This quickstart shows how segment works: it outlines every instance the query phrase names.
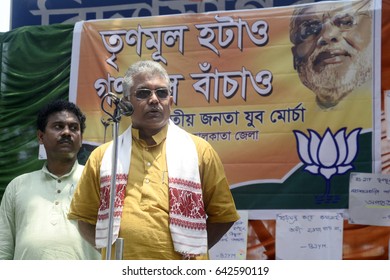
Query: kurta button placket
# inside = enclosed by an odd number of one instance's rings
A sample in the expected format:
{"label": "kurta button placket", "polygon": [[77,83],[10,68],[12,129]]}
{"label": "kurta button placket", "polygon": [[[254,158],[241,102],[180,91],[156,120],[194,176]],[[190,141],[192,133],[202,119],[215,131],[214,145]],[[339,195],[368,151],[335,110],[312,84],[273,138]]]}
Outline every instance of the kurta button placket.
{"label": "kurta button placket", "polygon": [[51,210],[50,219],[50,223],[54,226],[57,224],[59,219],[61,215],[61,197],[60,197],[62,192],[63,186],[62,180],[58,178],[56,178],[56,184],[55,193],[53,199],[53,205]]}

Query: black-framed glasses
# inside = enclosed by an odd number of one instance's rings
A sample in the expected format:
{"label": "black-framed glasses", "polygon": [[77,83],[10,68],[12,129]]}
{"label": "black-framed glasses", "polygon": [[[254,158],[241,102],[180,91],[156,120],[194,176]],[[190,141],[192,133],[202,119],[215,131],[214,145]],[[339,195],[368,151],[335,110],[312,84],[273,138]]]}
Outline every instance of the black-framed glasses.
{"label": "black-framed glasses", "polygon": [[170,94],[170,92],[168,88],[158,88],[153,90],[146,88],[140,88],[135,91],[135,97],[140,100],[144,100],[150,98],[153,92],[154,92],[159,99],[167,99]]}
{"label": "black-framed glasses", "polygon": [[[295,43],[301,43],[307,40],[307,39],[317,37],[322,31],[323,27],[325,23],[320,20],[316,19],[310,19],[302,22],[298,25],[296,30],[295,37]],[[350,30],[356,26],[358,22],[358,16],[368,16],[368,13],[363,13],[357,12],[353,14],[347,14],[337,15],[330,19],[332,25],[338,28],[342,31],[346,31]]]}

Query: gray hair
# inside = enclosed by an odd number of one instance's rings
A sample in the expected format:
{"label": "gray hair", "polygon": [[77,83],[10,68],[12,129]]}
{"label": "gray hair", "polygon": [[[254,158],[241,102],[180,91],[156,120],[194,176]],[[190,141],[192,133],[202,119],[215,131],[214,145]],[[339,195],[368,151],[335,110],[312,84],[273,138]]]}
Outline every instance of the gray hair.
{"label": "gray hair", "polygon": [[134,86],[134,77],[139,74],[145,73],[151,75],[156,75],[160,76],[164,79],[166,80],[168,85],[170,84],[170,79],[166,69],[156,62],[151,60],[142,60],[144,61],[140,61],[136,62],[130,66],[126,72],[124,77],[123,80],[123,93],[124,97],[129,97],[131,88]]}

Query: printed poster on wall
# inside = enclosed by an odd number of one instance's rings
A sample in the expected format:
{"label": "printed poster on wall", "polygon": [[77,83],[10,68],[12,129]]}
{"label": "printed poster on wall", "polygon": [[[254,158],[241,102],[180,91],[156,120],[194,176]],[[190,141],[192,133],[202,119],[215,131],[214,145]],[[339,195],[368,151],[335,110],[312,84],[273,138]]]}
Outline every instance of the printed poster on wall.
{"label": "printed poster on wall", "polygon": [[[101,107],[112,110],[113,104],[101,100],[109,91],[122,98],[122,78],[129,65],[138,60],[151,59],[161,63],[170,75],[174,106],[171,113],[171,120],[184,129],[209,141],[221,157],[238,209],[337,209],[348,208],[349,172],[378,172],[380,164],[380,126],[373,121],[380,115],[380,94],[375,74],[380,67],[377,37],[380,37],[380,19],[376,14],[376,1],[338,1],[271,8],[136,18],[83,21],[75,24],[70,91],[70,99],[78,104],[87,116],[87,128],[83,139],[96,145],[111,140],[112,130]],[[131,122],[131,117],[123,117],[120,123],[120,134]]]}

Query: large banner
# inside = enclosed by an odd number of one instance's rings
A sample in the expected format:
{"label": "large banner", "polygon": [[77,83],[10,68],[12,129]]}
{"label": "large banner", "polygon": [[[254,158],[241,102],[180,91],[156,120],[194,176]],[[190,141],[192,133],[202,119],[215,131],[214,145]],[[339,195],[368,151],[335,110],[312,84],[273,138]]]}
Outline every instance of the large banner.
{"label": "large banner", "polygon": [[11,27],[14,29],[22,26],[37,25],[46,25],[60,23],[74,23],[81,20],[106,19],[113,18],[146,17],[160,15],[178,14],[187,13],[199,13],[213,11],[265,8],[288,5],[298,2],[303,3],[315,2],[320,0],[206,0],[113,0],[107,1],[93,0],[6,0],[11,2]]}
{"label": "large banner", "polygon": [[[380,43],[374,38],[380,38],[380,18],[376,14],[376,2],[363,0],[316,3],[275,8],[136,18],[101,20],[80,22],[75,25],[72,58],[70,100],[76,102],[87,115],[87,128],[83,139],[96,145],[111,139],[112,130],[102,109],[112,110],[112,105],[101,101],[105,93],[112,92],[121,98],[123,75],[131,63],[143,59],[152,59],[165,66],[170,76],[175,105],[171,115],[171,120],[184,129],[209,141],[218,152],[223,162],[238,209],[348,209],[349,172],[378,172],[380,168],[380,123],[374,121],[380,119],[380,80],[376,77],[380,71]],[[131,118],[123,117],[120,124],[120,133],[131,123]]]}

